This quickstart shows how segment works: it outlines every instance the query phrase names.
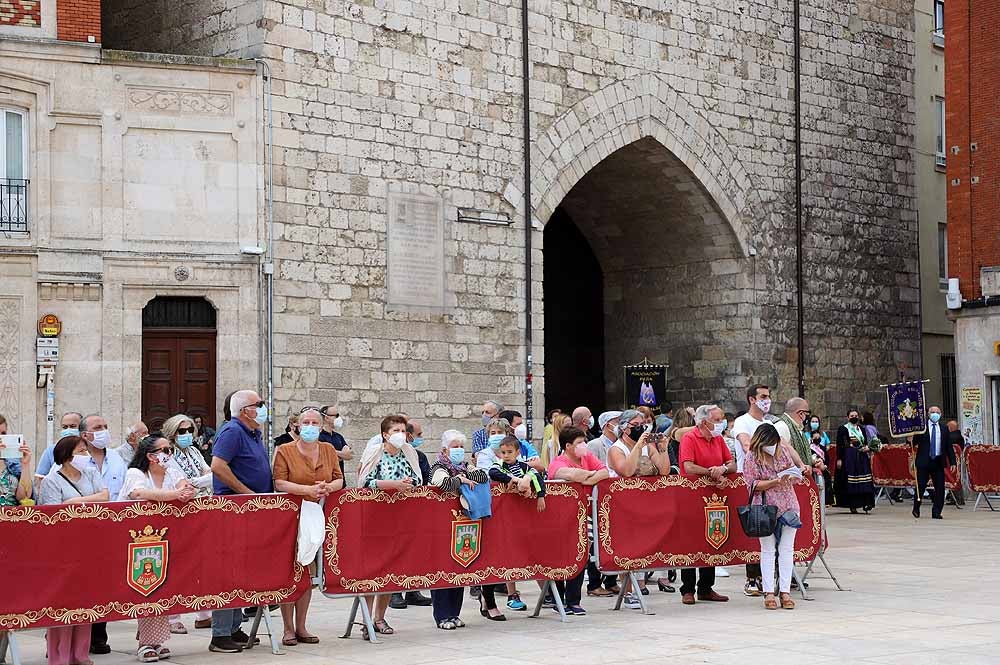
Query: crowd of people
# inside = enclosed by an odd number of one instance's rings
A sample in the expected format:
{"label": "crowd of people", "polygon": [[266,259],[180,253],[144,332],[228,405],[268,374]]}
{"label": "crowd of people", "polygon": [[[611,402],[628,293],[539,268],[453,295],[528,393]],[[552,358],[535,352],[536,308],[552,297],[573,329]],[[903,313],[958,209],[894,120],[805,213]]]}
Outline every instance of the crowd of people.
{"label": "crowd of people", "polygon": [[[523,414],[490,400],[481,405],[481,425],[470,436],[453,428],[442,433],[436,457],[425,454],[422,423],[401,413],[386,416],[358,459],[357,487],[400,491],[426,484],[452,492],[497,481],[545,510],[545,481],[566,481],[593,485],[607,478],[672,475],[715,480],[740,471],[750,487],[751,502],[777,506],[779,518],[776,533],[760,540],[761,564],[746,565],[745,595],[763,596],[766,609],[792,609],[792,555],[800,509],[792,486],[798,477],[824,479],[834,505],[867,512],[875,504],[869,453],[878,431],[853,408],[832,439],[803,397],[791,397],[778,417],[770,415],[772,401],[768,385],[752,385],[745,394],[747,408],[734,416],[716,405],[665,407],[659,415],[646,407],[600,413],[596,418],[587,406],[549,412],[539,447],[528,440]],[[21,445],[19,460],[0,460],[0,505],[16,505],[34,497],[39,505],[116,501],[189,501],[199,496],[287,492],[314,503],[345,486],[345,462],[354,459],[353,449],[339,431],[345,423],[336,405],[305,406],[289,418],[285,433],[276,438],[273,462],[261,432],[269,417],[265,401],[253,390],[231,392],[223,404],[225,421],[216,432],[196,417],[174,414],[152,434],[141,420],[131,425],[117,448],[102,414],[63,413],[58,440],[44,450],[33,472],[30,446]],[[386,619],[386,610],[431,605],[435,624],[444,631],[462,628],[463,588],[367,597],[375,632],[390,636],[394,631]],[[89,655],[110,653],[105,623],[47,629],[49,664],[90,663]],[[944,483],[938,479],[946,465],[955,465],[948,439],[939,429],[940,408],[930,409],[933,428],[913,443],[919,447],[915,517],[928,478],[935,480],[934,517],[940,517]],[[602,574],[592,562],[576,577],[556,585],[567,615],[585,615],[583,595],[600,598],[618,595],[627,579]],[[241,627],[245,612],[229,609],[195,613],[194,628],[211,629],[210,651],[238,654],[251,640]],[[139,618],[137,658],[144,663],[169,658],[169,635],[188,632],[181,616]],[[515,583],[470,588],[484,620],[506,621],[496,595],[506,595],[506,610],[526,611]],[[284,646],[320,641],[307,627],[311,591],[281,609]],[[682,604],[729,601],[714,590],[715,568],[680,570]],[[625,607],[639,609],[639,594],[647,595],[648,574],[636,588],[625,588]],[[659,590],[674,593],[677,571],[670,570],[657,581]],[[6,420],[0,415],[0,434],[6,433]],[[836,449],[836,464],[827,465]]]}

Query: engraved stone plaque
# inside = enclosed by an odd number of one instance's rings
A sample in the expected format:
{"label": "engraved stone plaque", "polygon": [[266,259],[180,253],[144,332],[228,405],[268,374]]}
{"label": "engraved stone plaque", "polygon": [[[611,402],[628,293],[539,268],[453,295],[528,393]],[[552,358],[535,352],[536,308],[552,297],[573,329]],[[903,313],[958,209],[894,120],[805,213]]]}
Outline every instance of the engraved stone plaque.
{"label": "engraved stone plaque", "polygon": [[388,307],[413,308],[444,308],[445,300],[444,232],[443,202],[439,197],[390,191],[388,201],[387,250],[387,303]]}

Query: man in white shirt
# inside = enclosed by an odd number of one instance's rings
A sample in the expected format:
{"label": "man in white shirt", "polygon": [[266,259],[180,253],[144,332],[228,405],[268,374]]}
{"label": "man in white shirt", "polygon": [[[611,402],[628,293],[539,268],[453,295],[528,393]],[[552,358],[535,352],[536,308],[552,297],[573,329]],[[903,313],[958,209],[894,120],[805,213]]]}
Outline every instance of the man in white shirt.
{"label": "man in white shirt", "polygon": [[[749,450],[751,439],[757,428],[767,422],[766,417],[771,405],[769,387],[762,384],[756,384],[749,387],[746,393],[746,400],[748,404],[748,412],[736,419],[732,428],[732,434],[737,439],[736,454],[737,471],[742,473],[746,454]],[[762,595],[761,573],[760,564],[746,564],[746,571],[747,578],[744,589],[744,595],[753,597]]]}
{"label": "man in white shirt", "polygon": [[588,442],[588,450],[599,459],[602,463],[607,464],[607,452],[613,445],[617,439],[616,431],[622,411],[607,411],[600,414],[598,418],[598,424],[601,428],[601,435],[598,437]]}

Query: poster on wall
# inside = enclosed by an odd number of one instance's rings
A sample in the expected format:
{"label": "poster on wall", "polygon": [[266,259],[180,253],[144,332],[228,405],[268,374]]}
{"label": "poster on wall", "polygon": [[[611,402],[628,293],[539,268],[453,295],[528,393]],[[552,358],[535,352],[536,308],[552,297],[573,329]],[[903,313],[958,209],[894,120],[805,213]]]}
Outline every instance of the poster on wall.
{"label": "poster on wall", "polygon": [[982,391],[981,387],[961,387],[961,426],[966,445],[983,444]]}
{"label": "poster on wall", "polygon": [[624,385],[625,389],[624,402],[626,408],[633,409],[642,406],[648,407],[656,414],[660,413],[661,404],[665,401],[667,369],[668,365],[650,363],[645,360],[640,364],[624,366]]}

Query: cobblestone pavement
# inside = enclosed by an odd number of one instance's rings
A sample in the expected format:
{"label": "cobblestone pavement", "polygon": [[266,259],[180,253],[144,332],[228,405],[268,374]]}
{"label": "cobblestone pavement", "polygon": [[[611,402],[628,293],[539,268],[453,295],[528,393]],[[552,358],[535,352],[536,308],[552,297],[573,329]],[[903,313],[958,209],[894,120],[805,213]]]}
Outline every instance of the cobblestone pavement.
{"label": "cobblestone pavement", "polygon": [[[549,609],[538,619],[529,619],[524,612],[507,612],[508,623],[488,623],[476,612],[476,601],[467,598],[463,617],[469,627],[448,633],[434,628],[429,608],[390,610],[387,618],[398,632],[375,646],[362,641],[358,630],[350,640],[335,639],[343,631],[351,601],[314,598],[309,628],[321,637],[321,643],[287,648],[287,655],[274,656],[266,646],[239,656],[208,653],[209,630],[193,630],[193,619],[185,618],[191,634],[174,637],[170,643],[176,663],[280,663],[285,665],[401,663],[416,665],[446,661],[466,665],[594,665],[628,662],[737,664],[832,663],[986,665],[1000,663],[1000,566],[995,555],[1000,548],[1000,514],[947,507],[944,521],[913,520],[907,507],[881,504],[870,517],[831,511],[828,517],[831,546],[827,560],[847,592],[838,592],[828,578],[811,579],[812,602],[799,601],[795,611],[765,612],[760,599],[743,597],[741,568],[730,567],[731,577],[718,579],[716,590],[731,596],[730,603],[681,606],[679,595],[652,590],[649,600],[656,616],[643,616],[637,611],[612,612],[609,599],[584,598],[587,617],[573,617],[564,625]],[[97,665],[134,663],[134,623],[125,622],[109,625],[113,654],[93,657]],[[44,664],[42,631],[30,631],[19,636],[25,664]],[[533,584],[522,583],[529,606],[538,595]]]}

